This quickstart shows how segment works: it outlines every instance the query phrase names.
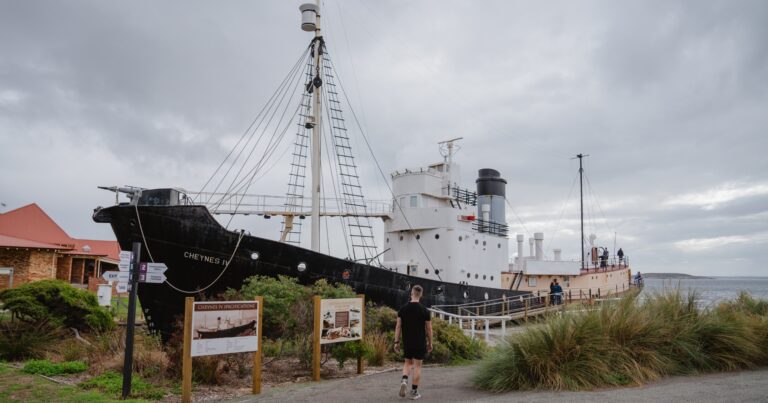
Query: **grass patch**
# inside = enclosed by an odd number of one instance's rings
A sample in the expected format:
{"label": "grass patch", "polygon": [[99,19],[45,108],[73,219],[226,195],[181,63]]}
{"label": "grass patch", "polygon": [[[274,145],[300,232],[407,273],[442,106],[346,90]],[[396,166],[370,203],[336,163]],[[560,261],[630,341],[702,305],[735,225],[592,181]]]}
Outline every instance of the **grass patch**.
{"label": "grass patch", "polygon": [[20,370],[0,364],[0,402],[20,402],[43,403],[57,402],[66,403],[88,403],[92,402],[107,403],[129,402],[136,403],[147,402],[147,400],[118,400],[97,391],[86,391],[74,386],[63,385],[49,381],[36,375],[25,374]]}
{"label": "grass patch", "polygon": [[497,392],[528,389],[579,390],[609,386],[638,385],[670,375],[754,368],[768,363],[768,310],[765,303],[744,295],[735,301],[722,304],[711,309],[698,310],[695,293],[684,296],[677,290],[652,295],[644,301],[639,301],[636,295],[630,295],[615,303],[603,305],[596,310],[551,318],[540,326],[510,337],[483,361],[472,379],[476,387]]}
{"label": "grass patch", "polygon": [[85,371],[89,368],[86,363],[81,361],[70,361],[59,363],[54,363],[48,360],[31,360],[26,363],[22,370],[22,372],[29,374],[38,374],[48,376],[54,376],[66,374],[80,373]]}
{"label": "grass patch", "polygon": [[[122,391],[122,375],[116,372],[110,371],[92,378],[79,384],[79,387],[86,390],[96,390],[112,398],[119,398]],[[158,400],[163,398],[167,394],[165,390],[149,383],[134,374],[132,378],[131,387],[132,395],[136,397],[153,400]]]}

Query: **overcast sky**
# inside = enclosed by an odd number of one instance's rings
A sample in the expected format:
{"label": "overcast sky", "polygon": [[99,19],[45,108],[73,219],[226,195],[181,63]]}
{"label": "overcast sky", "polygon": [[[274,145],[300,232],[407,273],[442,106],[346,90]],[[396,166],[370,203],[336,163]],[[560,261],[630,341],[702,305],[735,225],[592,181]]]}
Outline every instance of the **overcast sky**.
{"label": "overcast sky", "polygon": [[[578,258],[578,186],[572,188],[579,164],[571,157],[586,153],[588,231],[596,233],[601,245],[623,247],[636,270],[715,275],[768,275],[765,262],[768,230],[768,1],[565,1],[561,2],[471,1],[327,1],[323,17],[328,49],[385,172],[439,161],[436,142],[463,135],[457,161],[462,165],[464,185],[473,187],[477,168],[496,168],[508,181],[507,193],[514,211],[507,214],[513,233],[545,232],[547,251],[561,247],[566,258]],[[110,227],[91,222],[92,208],[114,202],[113,195],[95,188],[99,185],[200,188],[296,61],[312,36],[300,30],[299,1],[0,1],[0,201],[4,212],[35,201],[74,237],[110,239]],[[355,140],[367,195],[373,199],[388,199],[386,187],[359,140]],[[254,193],[284,195],[289,174],[280,165],[249,190]],[[238,223],[253,230],[265,228],[264,220],[253,216]]]}

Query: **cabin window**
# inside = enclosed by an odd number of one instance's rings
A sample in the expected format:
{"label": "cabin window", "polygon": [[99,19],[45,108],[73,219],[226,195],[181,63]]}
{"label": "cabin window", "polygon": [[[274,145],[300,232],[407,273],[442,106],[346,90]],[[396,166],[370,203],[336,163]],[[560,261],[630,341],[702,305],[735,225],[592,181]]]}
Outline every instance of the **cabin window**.
{"label": "cabin window", "polygon": [[501,249],[499,248],[501,248],[501,244],[499,243],[497,246],[497,248]]}
{"label": "cabin window", "polygon": [[410,196],[410,207],[417,207],[418,203],[418,196]]}
{"label": "cabin window", "polygon": [[471,274],[469,273],[467,273],[467,278],[470,278],[471,276]]}
{"label": "cabin window", "polygon": [[399,238],[400,241],[403,241],[403,237],[402,234]]}
{"label": "cabin window", "polygon": [[477,274],[475,274],[475,279],[478,279],[479,277],[479,275]]}
{"label": "cabin window", "polygon": [[476,239],[475,242],[476,245],[480,242]]}
{"label": "cabin window", "polygon": [[435,239],[439,239],[440,235],[439,237],[439,234],[435,234],[434,238],[435,236]]}
{"label": "cabin window", "polygon": [[483,280],[486,280],[486,275],[483,275]]}
{"label": "cabin window", "polygon": [[429,274],[429,269],[425,269],[425,274]]}
{"label": "cabin window", "polygon": [[492,282],[494,280],[494,276],[491,276],[490,279]]}
{"label": "cabin window", "polygon": [[535,277],[529,277],[528,280],[528,286],[531,287],[535,287],[537,285],[537,281]]}
{"label": "cabin window", "polygon": [[461,236],[458,237],[459,242],[461,242],[463,239],[463,237]]}
{"label": "cabin window", "polygon": [[483,241],[483,246],[486,246],[486,241]]}
{"label": "cabin window", "polygon": [[386,241],[388,243],[389,243],[389,239],[387,236]]}

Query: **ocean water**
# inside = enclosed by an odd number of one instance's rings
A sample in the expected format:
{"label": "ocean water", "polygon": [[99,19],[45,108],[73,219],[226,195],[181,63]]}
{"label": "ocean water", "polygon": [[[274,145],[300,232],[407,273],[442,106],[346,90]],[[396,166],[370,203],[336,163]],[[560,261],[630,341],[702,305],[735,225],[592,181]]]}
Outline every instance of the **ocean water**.
{"label": "ocean water", "polygon": [[768,277],[715,277],[710,279],[656,279],[648,278],[643,281],[646,283],[642,293],[651,293],[653,292],[674,289],[678,287],[685,292],[695,291],[698,298],[698,306],[703,307],[711,306],[726,300],[733,300],[743,291],[750,293],[753,297],[768,300]]}

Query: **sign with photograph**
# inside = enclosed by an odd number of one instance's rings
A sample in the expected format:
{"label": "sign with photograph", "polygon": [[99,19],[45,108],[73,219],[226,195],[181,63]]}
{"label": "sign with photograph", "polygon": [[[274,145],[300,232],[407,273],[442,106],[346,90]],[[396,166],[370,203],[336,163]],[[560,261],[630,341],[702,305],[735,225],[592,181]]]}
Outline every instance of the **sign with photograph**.
{"label": "sign with photograph", "polygon": [[350,341],[362,339],[363,329],[363,298],[345,298],[343,299],[322,299],[320,303],[320,309],[321,331],[320,344],[325,344]]}
{"label": "sign with photograph", "polygon": [[200,356],[259,351],[258,323],[260,307],[258,301],[221,301],[219,302],[194,302],[192,316],[192,329],[191,357]]}

